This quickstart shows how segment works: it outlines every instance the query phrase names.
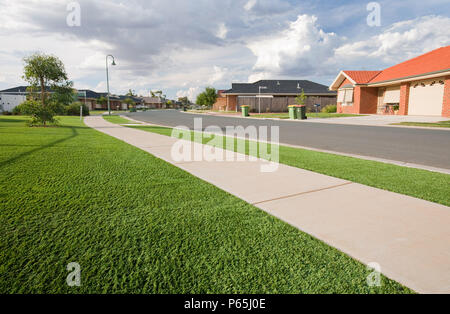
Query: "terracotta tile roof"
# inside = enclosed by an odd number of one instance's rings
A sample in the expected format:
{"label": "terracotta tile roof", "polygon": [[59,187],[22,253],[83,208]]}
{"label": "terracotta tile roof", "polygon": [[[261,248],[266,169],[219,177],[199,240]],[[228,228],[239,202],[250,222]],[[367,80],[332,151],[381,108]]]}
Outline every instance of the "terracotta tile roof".
{"label": "terracotta tile roof", "polygon": [[379,74],[382,72],[380,71],[342,71],[346,74],[354,81],[358,84],[363,84],[367,83]]}
{"label": "terracotta tile roof", "polygon": [[445,47],[442,47],[425,54],[409,60],[384,70],[368,83],[374,83],[392,80],[439,71],[450,69],[450,45]]}

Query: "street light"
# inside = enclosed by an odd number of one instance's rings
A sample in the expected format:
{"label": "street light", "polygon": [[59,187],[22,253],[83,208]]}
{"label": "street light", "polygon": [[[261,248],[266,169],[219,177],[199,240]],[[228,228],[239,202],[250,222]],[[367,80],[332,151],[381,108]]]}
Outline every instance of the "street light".
{"label": "street light", "polygon": [[116,65],[115,61],[114,56],[110,55],[107,55],[106,58],[106,67],[107,85],[107,99],[108,109],[109,115],[111,115],[110,100],[110,96],[109,98],[110,93],[109,86],[109,80],[108,63],[108,57],[111,57],[112,59],[112,66],[114,66]]}
{"label": "street light", "polygon": [[267,87],[265,86],[259,86],[259,114],[261,114],[261,89],[267,89]]}

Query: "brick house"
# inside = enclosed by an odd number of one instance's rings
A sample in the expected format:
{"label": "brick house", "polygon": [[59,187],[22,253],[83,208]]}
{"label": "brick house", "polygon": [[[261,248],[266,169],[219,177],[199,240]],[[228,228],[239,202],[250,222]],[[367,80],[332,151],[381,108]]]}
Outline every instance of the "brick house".
{"label": "brick house", "polygon": [[306,105],[310,110],[314,110],[316,103],[322,107],[329,105],[336,105],[336,98],[337,92],[329,90],[327,86],[306,80],[261,80],[254,83],[233,83],[231,90],[220,91],[217,102],[213,105],[213,109],[231,111],[239,111],[241,106],[246,105],[250,106],[250,111],[257,112],[261,107],[261,112],[284,112],[288,111],[288,106],[295,104],[295,99],[303,90],[307,98]]}
{"label": "brick house", "polygon": [[381,71],[341,71],[329,89],[338,92],[338,113],[373,114],[424,115],[450,117],[450,45],[435,50]]}

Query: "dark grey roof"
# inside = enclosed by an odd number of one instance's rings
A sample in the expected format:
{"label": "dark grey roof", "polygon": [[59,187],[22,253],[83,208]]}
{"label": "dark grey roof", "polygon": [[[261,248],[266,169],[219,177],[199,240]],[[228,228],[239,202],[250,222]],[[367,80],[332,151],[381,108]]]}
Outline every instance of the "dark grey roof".
{"label": "dark grey roof", "polygon": [[328,94],[331,96],[336,95],[336,91],[330,91],[327,86],[310,81],[306,80],[261,80],[254,83],[232,83],[232,89],[222,92],[225,94],[259,94],[259,86],[264,86],[268,89],[261,89],[261,94],[300,94],[303,89],[306,94]]}
{"label": "dark grey roof", "polygon": [[[17,87],[11,88],[3,90],[0,91],[0,93],[8,93],[12,94],[15,93],[19,94],[26,93],[29,86],[19,86]],[[46,87],[46,91],[48,92],[52,92],[51,91],[50,87]],[[40,87],[38,87],[38,91],[40,91]]]}

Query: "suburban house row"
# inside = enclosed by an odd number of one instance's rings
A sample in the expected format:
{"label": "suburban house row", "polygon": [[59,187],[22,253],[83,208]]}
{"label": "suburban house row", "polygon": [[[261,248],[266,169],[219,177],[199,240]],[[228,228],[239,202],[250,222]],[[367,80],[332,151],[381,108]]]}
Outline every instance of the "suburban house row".
{"label": "suburban house row", "polygon": [[311,110],[333,104],[337,105],[337,113],[396,115],[417,115],[450,117],[450,45],[435,50],[381,71],[341,71],[330,87],[306,80],[263,80],[253,83],[233,83],[231,90],[219,90],[217,102],[213,106],[213,110],[226,111],[239,111],[241,106],[248,105],[251,111],[272,112],[280,112],[287,111],[289,105],[295,104],[295,97],[303,91],[307,97],[306,106]]}
{"label": "suburban house row", "polygon": [[[128,98],[131,98],[134,102],[136,106],[154,109],[162,109],[166,107],[166,100],[160,97],[133,97],[121,95],[110,95],[110,106],[112,110],[125,110],[129,109],[129,105],[124,101]],[[0,111],[11,111],[27,99],[28,92],[27,91],[28,86],[20,86],[0,91]],[[83,103],[91,110],[107,110],[107,103],[98,103],[101,97],[106,98],[108,93],[100,93],[90,90],[76,90],[76,96],[74,97],[74,101],[79,101]],[[47,88],[47,92],[51,93],[50,88]]]}

